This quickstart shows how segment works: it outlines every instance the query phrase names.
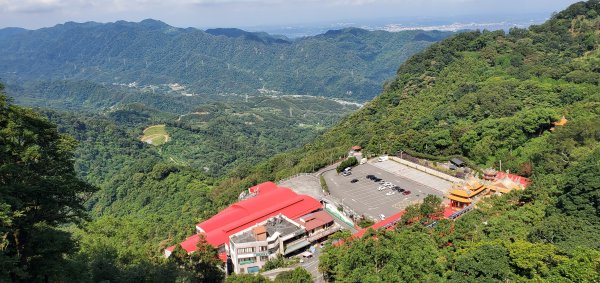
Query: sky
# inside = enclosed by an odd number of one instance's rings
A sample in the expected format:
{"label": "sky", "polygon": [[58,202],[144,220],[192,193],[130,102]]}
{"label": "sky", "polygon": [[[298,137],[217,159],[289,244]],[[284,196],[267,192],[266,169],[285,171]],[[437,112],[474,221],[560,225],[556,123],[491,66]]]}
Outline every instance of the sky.
{"label": "sky", "polygon": [[261,26],[289,26],[322,23],[343,22],[361,22],[386,18],[398,21],[405,19],[472,18],[515,16],[531,14],[549,14],[563,9],[577,1],[571,0],[0,0],[0,27],[21,27],[31,29],[52,26],[69,21],[82,22],[92,21],[101,22],[113,22],[118,20],[139,21],[149,18],[160,20],[175,27],[194,27],[198,28],[231,27],[243,28]]}

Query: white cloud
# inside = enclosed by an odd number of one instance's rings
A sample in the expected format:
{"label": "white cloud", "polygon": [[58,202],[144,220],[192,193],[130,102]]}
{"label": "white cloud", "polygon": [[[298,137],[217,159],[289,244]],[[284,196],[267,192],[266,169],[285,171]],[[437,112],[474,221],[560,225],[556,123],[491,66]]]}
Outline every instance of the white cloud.
{"label": "white cloud", "polygon": [[7,12],[32,13],[51,11],[59,9],[64,5],[63,1],[59,0],[0,0],[0,10]]}

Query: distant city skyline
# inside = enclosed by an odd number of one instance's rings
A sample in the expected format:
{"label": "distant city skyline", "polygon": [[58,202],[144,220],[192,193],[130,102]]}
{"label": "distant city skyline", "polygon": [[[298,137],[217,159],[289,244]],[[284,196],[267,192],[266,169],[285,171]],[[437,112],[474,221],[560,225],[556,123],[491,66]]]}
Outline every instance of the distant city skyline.
{"label": "distant city skyline", "polygon": [[549,15],[553,12],[559,11],[578,1],[568,0],[529,0],[525,1],[509,0],[502,1],[484,0],[335,0],[328,1],[310,0],[0,0],[0,28],[9,27],[19,27],[34,29],[52,26],[70,21],[81,22],[93,21],[100,22],[112,22],[120,20],[139,21],[149,18],[160,20],[176,27],[190,27],[201,28],[226,27],[248,28],[257,27],[288,27],[320,23],[357,24],[381,21],[380,19],[388,19],[387,23],[416,22],[424,20],[447,19],[447,24],[462,18],[468,21],[477,18],[485,19],[492,18],[498,19],[531,15]]}

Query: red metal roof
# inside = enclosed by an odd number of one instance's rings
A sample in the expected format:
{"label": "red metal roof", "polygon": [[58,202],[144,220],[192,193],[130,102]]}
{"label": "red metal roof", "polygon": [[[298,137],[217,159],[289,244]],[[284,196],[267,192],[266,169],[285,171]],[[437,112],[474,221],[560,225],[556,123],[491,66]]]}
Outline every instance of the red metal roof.
{"label": "red metal roof", "polygon": [[309,231],[322,226],[329,223],[333,222],[335,220],[326,212],[322,210],[311,214],[303,216],[295,220],[298,223],[305,227],[305,230]]}
{"label": "red metal roof", "polygon": [[[310,196],[304,195],[299,195],[287,188],[277,187],[273,182],[260,184],[260,193],[254,197],[234,204],[207,220],[201,223],[197,224],[197,228],[201,229],[207,241],[216,248],[229,242],[229,236],[279,214],[282,214],[291,219],[295,219],[321,208],[320,202]],[[180,244],[189,252],[194,251],[197,242],[199,238],[198,235],[193,235]],[[270,188],[265,191],[264,187]]]}
{"label": "red metal roof", "polygon": [[276,184],[272,182],[265,182],[249,188],[248,190],[250,193],[254,193],[258,194],[262,193],[266,193],[273,190],[278,188],[277,184]]}
{"label": "red metal roof", "polygon": [[[361,229],[357,233],[353,234],[352,238],[359,238],[363,236],[369,228],[375,230],[379,229],[388,225],[388,230],[389,230],[393,229],[393,225],[390,225],[397,221],[404,215],[406,211],[404,210],[402,211],[376,223],[369,227]],[[451,207],[445,207],[445,208],[443,212],[443,217],[447,219],[447,218],[455,212]],[[338,245],[344,244],[343,243],[343,241],[340,241]]]}
{"label": "red metal roof", "polygon": [[515,182],[522,184],[526,188],[531,181],[528,178],[517,175],[507,173],[503,172],[499,172],[496,174],[496,178],[499,179],[508,178]]}
{"label": "red metal roof", "polygon": [[394,222],[400,219],[402,216],[406,211],[404,210],[402,211],[374,224],[371,226],[360,230],[352,236],[355,238],[359,238],[362,237],[369,228],[376,230]]}

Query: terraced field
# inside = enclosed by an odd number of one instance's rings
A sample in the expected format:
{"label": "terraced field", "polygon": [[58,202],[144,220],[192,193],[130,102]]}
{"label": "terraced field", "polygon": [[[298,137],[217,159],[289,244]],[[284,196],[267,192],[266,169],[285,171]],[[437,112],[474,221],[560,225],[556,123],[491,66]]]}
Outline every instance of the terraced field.
{"label": "terraced field", "polygon": [[141,137],[141,141],[157,146],[159,146],[166,143],[166,142],[170,141],[170,135],[169,137],[167,130],[166,132],[166,127],[163,123],[163,125],[157,125],[151,126],[147,128],[143,131],[143,136]]}

